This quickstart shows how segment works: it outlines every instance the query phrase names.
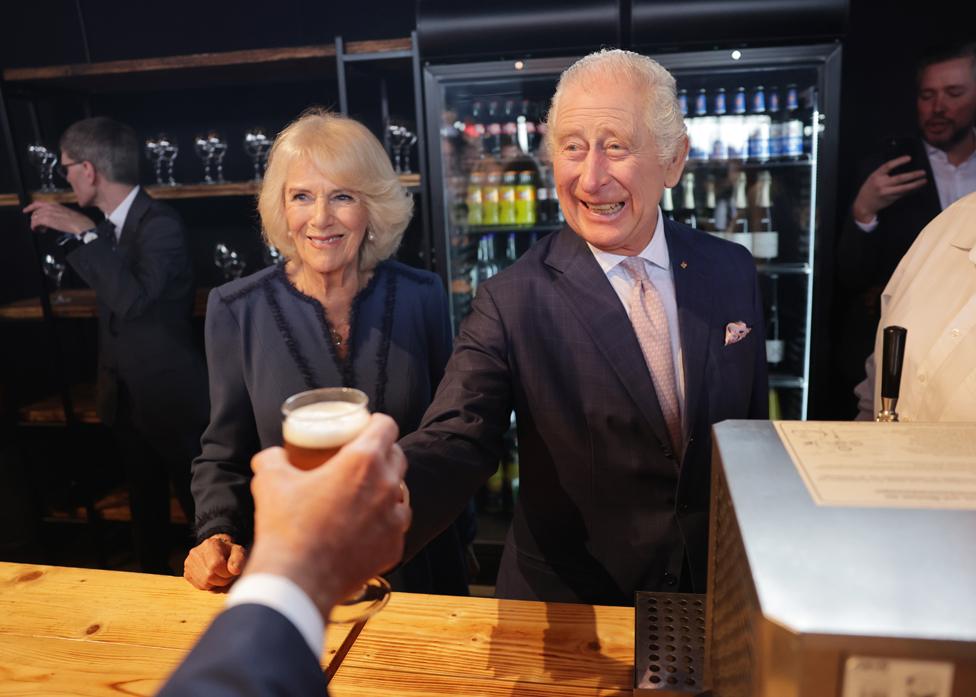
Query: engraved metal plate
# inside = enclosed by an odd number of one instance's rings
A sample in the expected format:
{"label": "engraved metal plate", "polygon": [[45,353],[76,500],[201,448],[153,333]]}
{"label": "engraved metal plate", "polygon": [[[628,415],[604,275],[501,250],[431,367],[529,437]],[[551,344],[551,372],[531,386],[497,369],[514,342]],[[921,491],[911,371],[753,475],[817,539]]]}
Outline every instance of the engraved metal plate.
{"label": "engraved metal plate", "polygon": [[638,592],[636,596],[635,621],[635,695],[645,694],[661,697],[697,695],[705,691],[706,684],[704,660],[705,650],[705,594]]}

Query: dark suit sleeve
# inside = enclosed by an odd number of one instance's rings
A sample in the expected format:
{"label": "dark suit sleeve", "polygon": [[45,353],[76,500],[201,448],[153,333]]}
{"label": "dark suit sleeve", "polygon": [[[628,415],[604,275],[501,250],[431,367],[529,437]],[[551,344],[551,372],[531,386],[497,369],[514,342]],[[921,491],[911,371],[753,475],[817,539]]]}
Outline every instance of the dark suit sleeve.
{"label": "dark suit sleeve", "polygon": [[512,382],[505,326],[487,284],[479,288],[470,313],[463,323],[454,350],[433,401],[424,416],[420,428],[400,441],[409,462],[407,478],[414,516],[407,538],[404,558],[408,559],[454,521],[476,490],[497,468],[503,449],[503,436],[508,429],[513,403]]}
{"label": "dark suit sleeve", "polygon": [[88,244],[80,246],[66,257],[75,270],[96,292],[99,301],[107,305],[116,315],[126,320],[139,317],[155,302],[161,298],[174,279],[183,274],[188,267],[188,251],[182,224],[178,218],[166,215],[154,215],[140,225],[138,238],[133,242],[135,259],[127,259],[125,254],[118,252],[104,236]]}
{"label": "dark suit sleeve", "polygon": [[257,604],[241,604],[224,611],[214,621],[182,663],[171,676],[158,694],[162,697],[193,696],[209,697],[274,696],[280,697],[326,695],[326,681],[318,661],[296,627],[276,610]]}
{"label": "dark suit sleeve", "polygon": [[218,533],[229,533],[239,544],[249,544],[253,515],[253,502],[249,488],[251,478],[250,459],[260,448],[253,410],[243,373],[243,359],[246,348],[242,344],[242,334],[235,315],[220,297],[219,290],[214,290],[209,295],[205,329],[206,349],[209,372],[211,412],[209,424],[201,439],[202,452],[193,463],[191,486],[197,513],[196,530],[198,542]]}

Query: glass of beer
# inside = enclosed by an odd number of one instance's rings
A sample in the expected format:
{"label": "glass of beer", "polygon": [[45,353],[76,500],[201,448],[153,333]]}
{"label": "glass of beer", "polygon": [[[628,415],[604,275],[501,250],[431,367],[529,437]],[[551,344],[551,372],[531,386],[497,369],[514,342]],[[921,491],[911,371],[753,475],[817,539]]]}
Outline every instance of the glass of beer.
{"label": "glass of beer", "polygon": [[[285,450],[292,465],[299,469],[310,470],[325,464],[346,444],[358,436],[369,422],[368,397],[361,391],[353,388],[338,387],[317,389],[298,393],[288,398],[282,405],[282,431]],[[337,604],[330,614],[329,621],[333,623],[363,622],[385,606],[390,596],[390,587],[387,581],[379,576],[369,580],[352,596]]]}

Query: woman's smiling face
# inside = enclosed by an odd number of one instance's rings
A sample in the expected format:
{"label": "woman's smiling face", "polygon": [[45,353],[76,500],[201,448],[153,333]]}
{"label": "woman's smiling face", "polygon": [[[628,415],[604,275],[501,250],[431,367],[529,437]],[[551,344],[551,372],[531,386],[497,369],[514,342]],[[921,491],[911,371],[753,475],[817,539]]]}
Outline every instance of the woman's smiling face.
{"label": "woman's smiling face", "polygon": [[368,223],[368,212],[362,196],[354,191],[340,187],[327,177],[310,162],[304,159],[296,159],[289,167],[284,189],[285,213],[288,231],[294,242],[299,263],[305,268],[322,274],[338,271],[350,265],[356,266]]}

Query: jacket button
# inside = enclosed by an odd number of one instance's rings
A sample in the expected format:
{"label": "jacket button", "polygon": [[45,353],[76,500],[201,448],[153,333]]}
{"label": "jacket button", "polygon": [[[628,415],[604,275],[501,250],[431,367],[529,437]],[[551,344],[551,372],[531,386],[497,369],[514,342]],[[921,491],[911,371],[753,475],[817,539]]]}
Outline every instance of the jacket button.
{"label": "jacket button", "polygon": [[677,584],[677,579],[675,575],[667,571],[664,575],[664,581],[665,585],[669,586],[673,586]]}

